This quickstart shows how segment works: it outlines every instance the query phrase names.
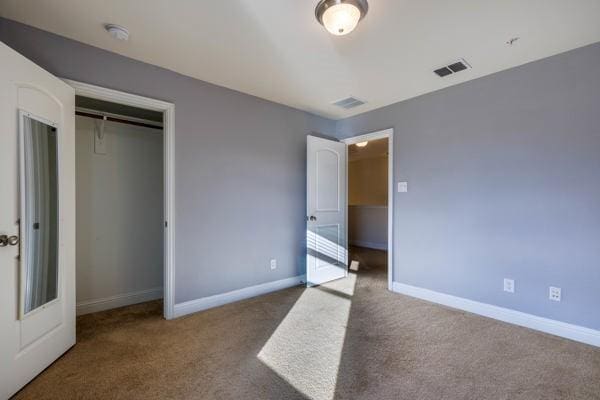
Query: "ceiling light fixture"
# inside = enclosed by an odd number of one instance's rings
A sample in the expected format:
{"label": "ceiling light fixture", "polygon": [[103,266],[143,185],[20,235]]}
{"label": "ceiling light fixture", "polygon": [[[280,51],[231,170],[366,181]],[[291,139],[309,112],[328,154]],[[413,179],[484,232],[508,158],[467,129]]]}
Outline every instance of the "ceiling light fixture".
{"label": "ceiling light fixture", "polygon": [[368,10],[368,4],[367,0],[321,0],[317,5],[315,11],[315,15],[318,21],[332,34],[338,36],[345,35],[353,31],[356,27],[361,19],[364,18]]}
{"label": "ceiling light fixture", "polygon": [[359,147],[365,147],[367,146],[369,142],[367,141],[362,142],[356,143],[356,146]]}
{"label": "ceiling light fixture", "polygon": [[107,32],[114,38],[118,40],[127,41],[129,37],[129,31],[124,27],[119,25],[113,24],[106,24],[104,27]]}

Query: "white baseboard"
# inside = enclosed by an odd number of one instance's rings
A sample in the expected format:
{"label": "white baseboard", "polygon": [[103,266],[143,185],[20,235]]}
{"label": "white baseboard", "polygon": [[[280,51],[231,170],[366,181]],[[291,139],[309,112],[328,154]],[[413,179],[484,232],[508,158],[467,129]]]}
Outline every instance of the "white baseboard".
{"label": "white baseboard", "polygon": [[220,306],[226,304],[254,297],[276,291],[299,285],[305,281],[305,275],[294,277],[266,283],[240,289],[221,294],[211,296],[176,304],[174,307],[174,318]]}
{"label": "white baseboard", "polygon": [[387,250],[387,243],[377,243],[373,242],[363,241],[351,240],[353,241],[349,241],[349,244],[353,246],[363,247],[365,248],[381,250]]}
{"label": "white baseboard", "polygon": [[117,295],[99,299],[81,301],[76,304],[76,315],[82,315],[106,310],[158,299],[163,298],[163,288],[161,287]]}
{"label": "white baseboard", "polygon": [[591,345],[600,347],[600,331],[576,325],[545,318],[509,309],[454,296],[396,282],[393,282],[393,289],[394,292],[425,300],[491,318],[505,322],[525,327],[558,336]]}

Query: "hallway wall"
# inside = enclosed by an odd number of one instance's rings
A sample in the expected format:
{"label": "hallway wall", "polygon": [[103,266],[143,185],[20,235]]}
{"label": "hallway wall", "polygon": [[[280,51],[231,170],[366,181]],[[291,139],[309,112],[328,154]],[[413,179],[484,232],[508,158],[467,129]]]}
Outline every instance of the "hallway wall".
{"label": "hallway wall", "polygon": [[388,159],[387,155],[355,159],[350,158],[348,165],[348,187],[349,197],[348,220],[348,236],[349,244],[363,247],[379,249],[387,249],[388,189]]}
{"label": "hallway wall", "polygon": [[363,206],[372,205],[383,206],[387,205],[388,199],[388,158],[386,154],[385,156],[358,159],[356,160],[350,159],[348,165],[348,178],[349,204],[353,206]]}

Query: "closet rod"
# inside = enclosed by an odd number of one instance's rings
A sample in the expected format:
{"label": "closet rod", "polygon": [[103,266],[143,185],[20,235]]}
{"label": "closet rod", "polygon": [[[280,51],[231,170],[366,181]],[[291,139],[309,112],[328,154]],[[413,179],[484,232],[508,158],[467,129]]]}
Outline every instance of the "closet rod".
{"label": "closet rod", "polygon": [[159,122],[138,118],[125,116],[117,114],[102,112],[86,108],[76,107],[75,114],[81,116],[97,119],[103,119],[106,117],[107,121],[117,122],[127,124],[144,127],[162,130],[163,128],[163,124]]}

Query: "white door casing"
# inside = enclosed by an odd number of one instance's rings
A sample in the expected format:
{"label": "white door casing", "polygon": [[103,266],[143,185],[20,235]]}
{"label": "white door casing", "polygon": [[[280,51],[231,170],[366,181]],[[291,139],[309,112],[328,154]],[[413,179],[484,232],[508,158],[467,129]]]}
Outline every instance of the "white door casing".
{"label": "white door casing", "polygon": [[175,304],[174,281],[175,257],[174,251],[175,235],[175,183],[174,151],[175,147],[175,104],[102,87],[86,83],[64,79],[67,84],[74,88],[76,95],[138,108],[156,111],[163,113],[164,162],[164,216],[165,220],[164,249],[164,282],[163,301],[164,318],[169,319],[175,318]]}
{"label": "white door casing", "polygon": [[[8,398],[59,357],[75,343],[75,188],[74,91],[71,87],[0,42],[0,147],[0,169],[2,173],[0,219],[0,234],[17,235],[20,229],[16,222],[20,218],[19,179],[19,114],[25,113],[33,118],[50,123],[57,128],[58,192],[58,285],[57,298],[28,313],[23,313],[22,292],[18,289],[21,283],[20,264],[18,260],[19,246],[0,247],[0,398]],[[21,254],[28,250],[21,248]]]}
{"label": "white door casing", "polygon": [[346,216],[347,190],[346,169],[347,147],[342,143],[312,136],[308,136],[307,141],[307,286],[317,285],[347,276],[347,238],[346,231],[347,227]]}

